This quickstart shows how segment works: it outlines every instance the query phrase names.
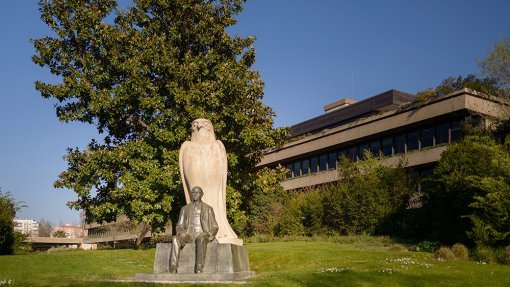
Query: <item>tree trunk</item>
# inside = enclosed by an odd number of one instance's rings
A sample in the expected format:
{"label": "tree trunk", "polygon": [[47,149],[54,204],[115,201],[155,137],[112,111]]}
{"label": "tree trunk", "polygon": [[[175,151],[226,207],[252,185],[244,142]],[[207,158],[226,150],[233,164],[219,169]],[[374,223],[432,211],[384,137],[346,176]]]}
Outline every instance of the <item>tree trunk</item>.
{"label": "tree trunk", "polygon": [[139,249],[141,243],[146,234],[150,231],[150,229],[148,225],[144,223],[141,223],[139,226],[139,231],[137,241],[136,239],[136,244],[135,249]]}

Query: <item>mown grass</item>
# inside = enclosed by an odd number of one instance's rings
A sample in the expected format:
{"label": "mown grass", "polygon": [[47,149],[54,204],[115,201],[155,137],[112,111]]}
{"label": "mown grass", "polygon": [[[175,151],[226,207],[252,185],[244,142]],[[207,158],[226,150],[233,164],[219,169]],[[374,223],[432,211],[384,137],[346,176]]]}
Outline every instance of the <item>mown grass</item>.
{"label": "mown grass", "polygon": [[[406,251],[400,246],[394,244],[383,238],[354,237],[335,240],[316,242],[303,241],[250,243],[246,245],[249,253],[251,269],[258,273],[245,286],[510,286],[510,265],[482,264],[469,260],[438,261],[428,253]],[[12,286],[162,286],[159,284],[147,284],[136,282],[112,282],[112,280],[131,280],[137,272],[151,272],[155,249],[148,250],[130,250],[66,251],[50,253],[35,253],[26,255],[0,256],[0,285],[3,280],[14,280]],[[213,286],[226,286],[229,284],[219,284]]]}

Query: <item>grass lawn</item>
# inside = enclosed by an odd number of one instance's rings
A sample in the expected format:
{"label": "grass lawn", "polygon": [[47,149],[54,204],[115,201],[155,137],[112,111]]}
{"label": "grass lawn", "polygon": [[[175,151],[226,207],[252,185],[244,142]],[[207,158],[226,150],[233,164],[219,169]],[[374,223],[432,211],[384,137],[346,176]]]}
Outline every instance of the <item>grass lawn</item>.
{"label": "grass lawn", "polygon": [[[433,259],[429,253],[409,252],[382,239],[366,238],[355,239],[333,242],[306,242],[302,241],[286,242],[250,243],[246,245],[250,258],[251,269],[257,272],[257,276],[242,286],[435,286],[510,286],[510,265],[482,264],[472,261],[463,260],[441,261]],[[120,280],[133,278],[136,272],[152,272],[152,267],[155,249],[148,250],[132,250],[64,251],[48,253],[34,253],[26,255],[0,256],[0,286],[162,286],[159,284],[146,284],[134,282],[111,282],[107,280]],[[13,280],[9,285],[4,281]],[[199,283],[191,286],[201,286]],[[213,286],[224,286],[220,284]]]}

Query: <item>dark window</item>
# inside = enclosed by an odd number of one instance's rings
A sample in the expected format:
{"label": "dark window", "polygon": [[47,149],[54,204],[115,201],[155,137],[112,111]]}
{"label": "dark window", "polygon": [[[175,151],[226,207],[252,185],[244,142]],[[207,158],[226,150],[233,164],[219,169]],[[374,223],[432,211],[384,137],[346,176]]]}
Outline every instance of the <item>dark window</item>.
{"label": "dark window", "polygon": [[310,161],[310,172],[313,173],[317,173],[318,171],[318,157],[312,157]]}
{"label": "dark window", "polygon": [[292,176],[293,165],[291,164],[287,164],[286,167],[288,171],[286,175],[286,178],[291,178]]}
{"label": "dark window", "polygon": [[433,141],[434,129],[432,128],[424,128],[426,129],[422,129],[420,133],[420,142],[421,148],[423,148],[433,146],[434,142]]}
{"label": "dark window", "polygon": [[347,149],[342,149],[338,151],[338,158],[343,157],[341,156],[348,158],[349,158],[349,153]]}
{"label": "dark window", "polygon": [[450,135],[450,142],[452,142],[452,143],[460,139],[461,135],[461,122],[458,120],[451,122]]}
{"label": "dark window", "polygon": [[448,123],[444,123],[435,127],[435,144],[437,145],[441,144],[448,143],[448,139],[449,135],[448,133],[449,129],[449,125]]}
{"label": "dark window", "polygon": [[359,159],[363,159],[365,158],[364,155],[365,151],[369,151],[369,144],[364,144],[360,146],[358,156]]}
{"label": "dark window", "polygon": [[414,131],[407,134],[407,151],[417,150],[419,147],[419,133],[418,131]]}
{"label": "dark window", "polygon": [[357,161],[358,148],[355,146],[349,149],[348,159],[351,161]]}
{"label": "dark window", "polygon": [[294,177],[300,176],[301,174],[301,162],[299,161],[295,162],[294,161],[293,173]]}
{"label": "dark window", "polygon": [[323,171],[327,170],[327,155],[321,155],[319,158],[319,171]]}
{"label": "dark window", "polygon": [[308,159],[304,159],[302,162],[301,171],[302,171],[302,175],[305,175],[309,173],[310,172],[309,161]]}
{"label": "dark window", "polygon": [[394,137],[394,154],[404,153],[405,151],[405,147],[406,139],[405,135],[398,135]]}
{"label": "dark window", "polygon": [[382,140],[382,154],[385,156],[391,156],[393,151],[393,140],[390,136],[390,138],[386,138]]}
{"label": "dark window", "polygon": [[337,163],[337,153],[335,152],[333,152],[328,154],[328,169],[336,169]]}
{"label": "dark window", "polygon": [[379,157],[380,155],[380,141],[377,140],[370,143],[370,151],[374,157]]}

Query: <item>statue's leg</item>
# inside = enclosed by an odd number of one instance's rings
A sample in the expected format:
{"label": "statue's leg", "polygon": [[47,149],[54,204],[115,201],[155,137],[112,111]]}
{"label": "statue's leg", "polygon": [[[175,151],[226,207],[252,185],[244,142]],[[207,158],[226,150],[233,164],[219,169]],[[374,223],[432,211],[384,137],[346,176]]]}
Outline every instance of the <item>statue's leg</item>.
{"label": "statue's leg", "polygon": [[172,244],[170,260],[170,265],[169,272],[172,273],[176,273],[178,265],[180,253],[181,248],[187,243],[184,236],[180,235],[174,235],[172,239]]}
{"label": "statue's leg", "polygon": [[196,251],[195,272],[198,273],[202,273],[206,255],[207,245],[209,242],[208,236],[204,235],[206,236],[199,236],[195,239]]}

